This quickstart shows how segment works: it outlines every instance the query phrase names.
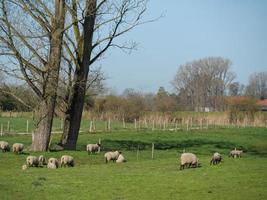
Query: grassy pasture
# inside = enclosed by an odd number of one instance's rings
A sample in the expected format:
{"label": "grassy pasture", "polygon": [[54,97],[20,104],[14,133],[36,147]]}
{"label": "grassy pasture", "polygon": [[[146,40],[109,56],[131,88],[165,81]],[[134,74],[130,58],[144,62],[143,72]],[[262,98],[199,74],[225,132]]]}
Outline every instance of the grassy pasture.
{"label": "grassy pasture", "polygon": [[[137,132],[132,131],[95,133],[96,134],[82,133],[79,138],[77,151],[50,152],[42,153],[47,158],[52,157],[60,158],[64,153],[74,156],[76,164],[75,168],[60,168],[56,170],[49,170],[45,168],[31,168],[22,172],[21,167],[28,155],[40,155],[41,153],[31,153],[27,151],[21,155],[15,155],[11,152],[7,153],[0,152],[0,199],[102,199],[124,200],[129,199],[204,199],[267,199],[267,128],[245,128],[233,129],[221,129],[197,130],[186,132],[141,131]],[[104,164],[103,152],[95,155],[88,155],[84,150],[86,144],[96,142],[101,138],[104,150],[121,149],[129,162],[121,164]],[[179,171],[178,157],[184,148],[188,151],[198,154],[203,167]],[[28,146],[32,140],[30,135],[1,136],[0,140],[4,140],[10,143],[21,142]],[[220,151],[224,157],[224,162],[217,166],[209,166],[210,155],[215,151]],[[244,156],[240,159],[231,159],[227,157],[229,150],[236,147],[246,150]],[[155,143],[155,156],[153,161],[151,158],[151,142]],[[60,134],[54,134],[52,146],[58,141]],[[137,156],[138,146],[140,150]]]}

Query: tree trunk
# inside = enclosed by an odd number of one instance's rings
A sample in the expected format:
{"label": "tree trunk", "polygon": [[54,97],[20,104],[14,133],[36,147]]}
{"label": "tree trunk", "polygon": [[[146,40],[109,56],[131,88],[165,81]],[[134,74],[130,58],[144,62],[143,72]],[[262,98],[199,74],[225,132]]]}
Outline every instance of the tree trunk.
{"label": "tree trunk", "polygon": [[[76,145],[78,137],[80,126],[82,115],[83,110],[84,100],[86,89],[87,76],[89,71],[85,69],[85,71],[77,70],[75,72],[75,83],[73,87],[72,96],[73,97],[70,106],[70,112],[68,116],[64,122],[68,123],[65,125],[64,123],[64,130],[63,135],[64,141],[63,139],[62,143],[65,149],[74,150],[76,149]],[[66,132],[67,130],[68,128],[68,132]]]}
{"label": "tree trunk", "polygon": [[31,148],[34,151],[48,151],[51,133],[55,108],[57,93],[59,74],[61,57],[62,43],[65,21],[65,0],[55,0],[55,15],[52,21],[52,28],[50,42],[50,51],[47,66],[47,71],[44,77],[43,93],[37,114],[38,114],[36,126],[36,129],[34,133]]}
{"label": "tree trunk", "polygon": [[94,30],[95,21],[96,13],[96,0],[88,0],[86,7],[86,15],[83,26],[83,33],[84,31],[83,38],[82,61],[80,66],[76,66],[76,69],[74,73],[74,84],[71,90],[70,99],[70,120],[69,129],[67,137],[67,142],[63,145],[65,149],[74,150],[76,149],[76,145],[78,138],[83,109],[86,90],[86,87],[91,59],[92,45],[92,41]]}
{"label": "tree trunk", "polygon": [[50,138],[51,134],[53,117],[54,113],[54,107],[53,102],[48,103],[44,101],[42,102],[41,102],[38,110],[37,113],[39,113],[36,120],[36,128],[32,139],[32,143],[31,150],[34,151],[47,151],[49,147]]}
{"label": "tree trunk", "polygon": [[70,116],[69,112],[71,111],[67,110],[69,111],[64,111],[63,114],[63,132],[61,136],[61,138],[59,144],[59,145],[64,146],[67,142],[69,129],[70,127]]}

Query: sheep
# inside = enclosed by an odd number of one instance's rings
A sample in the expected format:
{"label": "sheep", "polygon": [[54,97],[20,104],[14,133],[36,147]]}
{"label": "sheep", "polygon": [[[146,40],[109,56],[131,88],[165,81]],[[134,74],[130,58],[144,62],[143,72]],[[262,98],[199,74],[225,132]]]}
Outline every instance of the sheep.
{"label": "sheep", "polygon": [[99,153],[100,151],[101,144],[99,143],[95,143],[97,144],[87,144],[86,148],[86,152],[87,150],[88,154],[91,153],[91,154],[97,152]]}
{"label": "sheep", "polygon": [[39,166],[42,166],[46,164],[45,157],[42,155],[40,155],[38,159],[39,161]]}
{"label": "sheep", "polygon": [[61,158],[60,164],[62,168],[64,165],[64,167],[68,166],[66,167],[74,167],[74,160],[72,156],[65,155],[64,154]]}
{"label": "sheep", "polygon": [[2,152],[5,152],[10,151],[10,147],[8,143],[9,142],[4,141],[0,141],[0,150],[1,148]]}
{"label": "sheep", "polygon": [[243,150],[238,150],[235,148],[235,149],[231,151],[230,150],[229,157],[235,158],[239,157],[237,158],[241,158],[241,154],[243,153]]}
{"label": "sheep", "polygon": [[58,168],[59,167],[59,163],[57,159],[55,158],[49,158],[47,166],[47,168],[54,169]]}
{"label": "sheep", "polygon": [[195,154],[191,153],[182,153],[180,160],[181,162],[180,166],[180,170],[184,169],[186,167],[190,168],[191,167],[198,167],[199,165],[200,164],[198,159]]}
{"label": "sheep", "polygon": [[13,146],[13,152],[17,154],[22,153],[24,146],[23,144],[19,143],[14,143]]}
{"label": "sheep", "polygon": [[222,156],[217,152],[215,153],[214,153],[211,159],[210,164],[211,166],[211,164],[215,165],[221,162],[222,160]]}
{"label": "sheep", "polygon": [[26,165],[29,167],[38,167],[39,163],[38,157],[34,156],[28,156],[26,159]]}
{"label": "sheep", "polygon": [[126,162],[126,160],[122,154],[121,153],[120,151],[119,154],[119,155],[116,161],[116,163],[119,163]]}
{"label": "sheep", "polygon": [[111,160],[114,162],[117,160],[120,154],[120,152],[118,151],[114,151],[116,152],[108,152],[104,154],[105,162],[107,163]]}

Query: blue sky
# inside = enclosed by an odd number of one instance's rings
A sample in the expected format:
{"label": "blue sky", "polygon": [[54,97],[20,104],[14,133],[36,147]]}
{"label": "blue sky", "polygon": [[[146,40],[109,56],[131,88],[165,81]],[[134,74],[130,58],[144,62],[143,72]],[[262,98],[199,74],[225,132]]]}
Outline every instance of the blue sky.
{"label": "blue sky", "polygon": [[132,88],[148,92],[156,92],[160,86],[164,86],[167,90],[172,91],[172,87],[170,83],[174,76],[180,65],[193,60],[210,56],[219,56],[230,59],[233,62],[232,69],[237,75],[237,81],[246,84],[249,76],[252,72],[267,71],[267,1],[263,0],[150,0],[146,16],[147,19],[155,18],[165,12],[165,17],[155,22],[143,25],[119,39],[118,41],[134,40],[139,44],[138,49],[130,54],[126,54],[119,50],[111,49],[100,63],[108,78],[106,85],[120,93],[126,88]]}

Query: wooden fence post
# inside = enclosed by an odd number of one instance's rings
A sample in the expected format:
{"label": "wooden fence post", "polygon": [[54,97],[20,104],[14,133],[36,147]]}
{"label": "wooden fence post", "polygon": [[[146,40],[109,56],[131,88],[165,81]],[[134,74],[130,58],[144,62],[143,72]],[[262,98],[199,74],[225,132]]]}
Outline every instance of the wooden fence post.
{"label": "wooden fence post", "polygon": [[3,124],[1,124],[1,136],[3,136]]}
{"label": "wooden fence post", "polygon": [[26,132],[29,133],[29,120],[27,120],[26,125]]}
{"label": "wooden fence post", "polygon": [[108,124],[108,131],[111,131],[111,119],[109,117]]}
{"label": "wooden fence post", "polygon": [[90,125],[89,130],[90,134],[92,132],[93,122],[94,121],[90,121]]}
{"label": "wooden fence post", "polygon": [[138,120],[134,119],[135,129],[137,129],[137,121]]}
{"label": "wooden fence post", "polygon": [[10,131],[10,121],[8,121],[7,126],[7,130],[9,134]]}
{"label": "wooden fence post", "polygon": [[124,117],[123,120],[123,127],[125,130],[126,127]]}
{"label": "wooden fence post", "polygon": [[154,143],[152,143],[152,151],[151,158],[154,159]]}

